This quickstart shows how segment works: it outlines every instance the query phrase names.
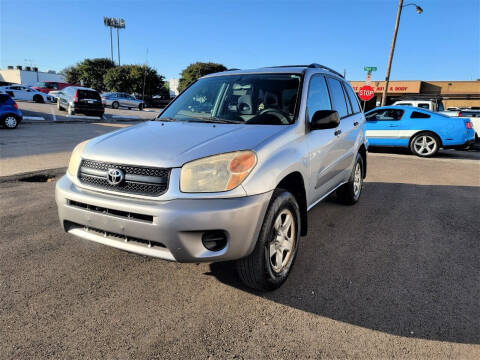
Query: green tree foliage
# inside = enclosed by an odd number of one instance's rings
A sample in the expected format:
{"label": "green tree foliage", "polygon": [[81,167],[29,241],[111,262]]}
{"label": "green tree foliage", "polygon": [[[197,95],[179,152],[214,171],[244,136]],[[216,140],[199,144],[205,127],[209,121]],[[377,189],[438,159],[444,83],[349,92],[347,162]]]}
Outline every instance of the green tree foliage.
{"label": "green tree foliage", "polygon": [[105,90],[104,81],[104,76],[108,70],[114,68],[115,64],[108,58],[97,58],[93,59],[86,59],[78,63],[74,66],[68,67],[61,72],[65,75],[67,82],[72,83],[79,84],[83,82],[83,85],[101,91]]}
{"label": "green tree foliage", "polygon": [[165,94],[168,93],[168,87],[166,90],[163,76],[159,75],[155,69],[145,65],[123,65],[108,70],[104,77],[104,83],[107,90],[114,92],[122,92],[139,94],[143,93],[144,82],[145,84],[145,95]]}
{"label": "green tree foliage", "polygon": [[212,73],[219,72],[227,70],[225,66],[221,64],[209,62],[208,63],[200,62],[195,63],[191,64],[186,68],[182,71],[181,76],[179,83],[178,90],[181,91],[185,89],[188,85],[196,80],[201,77]]}

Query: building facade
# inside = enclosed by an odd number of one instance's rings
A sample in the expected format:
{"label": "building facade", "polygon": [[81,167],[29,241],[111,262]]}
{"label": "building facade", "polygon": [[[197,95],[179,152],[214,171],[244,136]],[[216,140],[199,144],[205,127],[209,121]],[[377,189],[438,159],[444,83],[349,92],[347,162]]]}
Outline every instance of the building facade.
{"label": "building facade", "polygon": [[52,81],[57,82],[65,82],[64,76],[60,74],[51,72],[45,72],[29,70],[17,69],[5,69],[0,71],[0,81],[21,84],[27,86],[34,86],[38,82]]}
{"label": "building facade", "polygon": [[[390,81],[387,98],[387,105],[403,98],[415,98],[427,100],[442,100],[445,108],[450,107],[480,107],[480,80],[474,81],[424,81],[417,80],[413,81]],[[385,84],[385,81],[372,81],[369,85],[374,89],[375,93],[374,98],[365,104],[366,111],[380,105]],[[352,81],[350,82],[356,93],[366,83],[363,81]]]}

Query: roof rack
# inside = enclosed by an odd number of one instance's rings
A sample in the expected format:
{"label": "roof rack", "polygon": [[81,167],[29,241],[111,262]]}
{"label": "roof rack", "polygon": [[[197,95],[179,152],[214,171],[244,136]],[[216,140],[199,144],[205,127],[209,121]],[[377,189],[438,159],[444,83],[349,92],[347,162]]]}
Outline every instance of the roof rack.
{"label": "roof rack", "polygon": [[326,66],[315,63],[313,63],[309,65],[289,65],[275,66],[271,66],[271,68],[278,68],[297,67],[316,68],[318,68],[326,70],[331,72],[343,78],[344,78],[344,76],[338,72]]}

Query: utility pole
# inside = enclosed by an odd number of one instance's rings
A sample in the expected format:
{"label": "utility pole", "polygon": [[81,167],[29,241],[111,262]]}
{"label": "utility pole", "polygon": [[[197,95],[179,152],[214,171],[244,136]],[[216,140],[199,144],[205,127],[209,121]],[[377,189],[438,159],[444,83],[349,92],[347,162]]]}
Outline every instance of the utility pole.
{"label": "utility pole", "polygon": [[401,13],[402,12],[403,0],[399,0],[399,5],[396,18],[395,25],[392,42],[388,62],[385,79],[385,83],[383,91],[382,100],[381,106],[385,106],[386,102],[388,86],[389,86],[389,81],[392,61],[394,53],[396,41]]}
{"label": "utility pole", "polygon": [[398,30],[401,14],[403,7],[410,6],[416,6],[416,11],[419,15],[423,12],[422,8],[416,4],[410,3],[403,5],[403,0],[399,0],[399,4],[396,18],[393,36],[389,57],[387,67],[385,79],[385,83],[383,91],[381,106],[385,106],[387,97],[389,83],[391,67],[394,54],[395,47]]}
{"label": "utility pole", "polygon": [[117,30],[117,40],[118,60],[118,64],[120,67],[120,47],[119,34],[119,30],[125,28],[125,20],[121,18],[114,18],[104,17],[104,25],[109,27],[110,29],[110,33],[111,55],[111,59],[113,63],[113,45],[112,32],[112,28],[116,28]]}
{"label": "utility pole", "polygon": [[120,54],[119,39],[119,28],[117,28],[117,41],[118,57],[118,66],[120,66]]}

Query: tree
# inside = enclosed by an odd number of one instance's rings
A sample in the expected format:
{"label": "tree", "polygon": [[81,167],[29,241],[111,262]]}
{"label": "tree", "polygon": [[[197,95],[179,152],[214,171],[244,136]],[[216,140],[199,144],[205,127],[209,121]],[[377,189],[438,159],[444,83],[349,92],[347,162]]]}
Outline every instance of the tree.
{"label": "tree", "polygon": [[225,66],[221,64],[209,62],[208,63],[200,62],[195,63],[191,64],[186,68],[182,71],[180,80],[179,81],[178,92],[184,90],[188,85],[196,80],[201,77],[212,73],[219,72],[227,70]]}
{"label": "tree", "polygon": [[145,83],[145,95],[165,94],[169,92],[165,87],[164,77],[158,74],[156,70],[146,65],[124,65],[122,66],[118,66],[107,71],[104,77],[104,83],[107,90],[114,92],[122,92],[139,94],[143,94],[144,86]]}
{"label": "tree", "polygon": [[108,70],[114,68],[115,64],[108,58],[97,58],[93,59],[86,59],[76,65],[67,68],[62,71],[65,75],[67,82],[80,84],[82,81],[84,86],[93,88],[99,91],[103,91],[105,89],[104,82],[104,76]]}

